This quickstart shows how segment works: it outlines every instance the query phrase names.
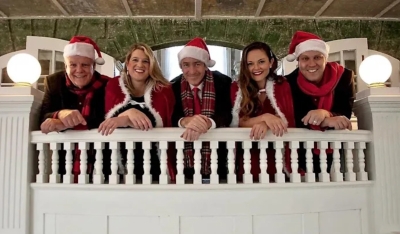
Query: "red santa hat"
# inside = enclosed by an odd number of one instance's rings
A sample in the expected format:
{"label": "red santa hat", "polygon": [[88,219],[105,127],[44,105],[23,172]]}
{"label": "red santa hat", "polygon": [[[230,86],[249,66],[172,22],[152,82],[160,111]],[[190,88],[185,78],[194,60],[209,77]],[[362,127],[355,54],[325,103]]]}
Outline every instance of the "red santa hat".
{"label": "red santa hat", "polygon": [[205,63],[207,67],[212,67],[217,63],[213,60],[211,60],[209,51],[205,42],[202,38],[196,37],[185,45],[185,46],[178,54],[178,59],[180,64],[182,60],[183,59],[188,57],[193,58],[199,60]]}
{"label": "red santa hat", "polygon": [[303,52],[310,51],[317,51],[322,53],[325,57],[326,58],[328,58],[329,50],[329,45],[324,42],[320,37],[311,33],[302,31],[297,31],[294,35],[292,39],[291,43],[289,47],[289,55],[286,57],[287,61],[292,62],[296,60]]}
{"label": "red santa hat", "polygon": [[[71,56],[80,56],[87,57],[95,61],[96,63],[97,64],[102,65],[106,62],[105,61],[102,57],[100,50],[96,43],[91,39],[89,37],[81,36],[76,36],[72,37],[69,43],[64,48],[64,55],[63,53],[64,58]],[[95,53],[97,53],[98,57],[99,58],[95,59]]]}

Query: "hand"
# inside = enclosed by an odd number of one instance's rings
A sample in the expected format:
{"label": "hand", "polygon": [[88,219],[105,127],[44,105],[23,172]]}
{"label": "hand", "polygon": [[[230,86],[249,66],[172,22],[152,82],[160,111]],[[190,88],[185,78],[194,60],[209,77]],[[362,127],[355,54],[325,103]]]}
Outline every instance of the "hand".
{"label": "hand", "polygon": [[58,119],[47,118],[41,125],[40,127],[42,132],[46,134],[50,132],[56,131],[58,132],[67,129],[63,123]]}
{"label": "hand", "polygon": [[186,128],[188,128],[200,133],[205,133],[210,129],[211,125],[211,121],[206,116],[202,115],[197,115],[190,117],[186,117],[181,120],[181,125]]}
{"label": "hand", "polygon": [[338,130],[347,129],[352,130],[352,126],[351,122],[347,117],[343,116],[335,116],[333,117],[325,118],[325,120],[321,123],[321,127],[335,128],[333,129]]}
{"label": "hand", "polygon": [[194,141],[198,140],[201,134],[202,133],[192,130],[194,129],[187,128],[183,133],[181,136],[181,138],[185,139],[187,141]]}
{"label": "hand", "polygon": [[309,111],[305,117],[300,121],[302,121],[304,125],[309,125],[307,124],[315,125],[319,126],[324,120],[326,118],[330,117],[330,113],[327,111],[323,109],[316,109],[318,110],[313,110]]}
{"label": "hand", "polygon": [[129,118],[130,122],[128,125],[136,129],[146,130],[151,129],[153,128],[152,124],[149,118],[142,112],[136,109],[132,108],[131,108],[120,114],[119,115],[118,117],[122,117],[126,116]]}
{"label": "hand", "polygon": [[263,117],[264,121],[269,129],[271,129],[272,133],[276,136],[282,136],[284,132],[287,132],[287,126],[282,119],[274,115],[270,114],[264,114]]}
{"label": "hand", "polygon": [[110,135],[111,135],[116,128],[121,127],[127,127],[129,122],[129,118],[126,116],[122,116],[120,117],[115,117],[107,119],[101,123],[98,129],[98,132],[105,136]]}
{"label": "hand", "polygon": [[268,128],[267,124],[264,122],[259,123],[254,125],[253,126],[250,133],[250,139],[258,140],[263,139],[266,135]]}
{"label": "hand", "polygon": [[58,119],[64,124],[66,128],[72,128],[80,124],[85,125],[87,124],[81,113],[77,110],[70,110],[67,109],[59,111],[58,115]]}

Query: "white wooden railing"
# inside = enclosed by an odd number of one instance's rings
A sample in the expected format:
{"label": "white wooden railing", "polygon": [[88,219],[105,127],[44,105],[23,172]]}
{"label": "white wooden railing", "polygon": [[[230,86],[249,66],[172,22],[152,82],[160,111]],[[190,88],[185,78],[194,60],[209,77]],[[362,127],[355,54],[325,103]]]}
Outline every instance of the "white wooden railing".
{"label": "white wooden railing", "polygon": [[[170,183],[167,173],[167,157],[168,142],[175,142],[177,151],[177,173],[176,184],[186,184],[183,172],[183,155],[184,141],[179,137],[183,130],[178,128],[164,129],[156,129],[145,132],[131,129],[119,129],[109,136],[101,136],[96,129],[88,131],[68,131],[61,133],[52,133],[45,135],[38,131],[32,132],[32,143],[36,145],[38,153],[38,173],[36,177],[36,183],[44,183],[55,184],[59,183],[68,184],[73,183],[71,171],[73,150],[77,147],[81,150],[80,161],[80,172],[86,172],[87,168],[88,149],[89,143],[94,143],[96,161],[94,165],[93,184],[104,184],[104,179],[102,162],[103,158],[102,151],[105,147],[105,143],[109,143],[109,148],[111,152],[111,174],[109,178],[109,184],[134,184],[139,183],[135,180],[134,169],[134,156],[135,142],[143,143],[144,156],[143,164],[144,172],[141,184],[150,184],[154,183],[151,178],[150,169],[151,165],[150,158],[151,143],[158,142],[161,175],[157,183],[164,184]],[[311,183],[316,181],[325,183],[346,181],[351,182],[368,180],[365,164],[365,155],[364,151],[371,140],[371,132],[362,130],[350,131],[327,131],[323,132],[301,129],[289,129],[288,133],[281,137],[276,137],[269,133],[264,140],[257,141],[260,152],[260,165],[261,171],[259,183],[270,183],[267,171],[267,156],[266,151],[269,142],[273,143],[273,147],[276,151],[275,158],[275,164],[277,171],[275,175],[275,183],[285,183],[285,176],[282,170],[285,162],[284,158],[285,145],[291,149],[291,166],[290,183]],[[194,143],[195,152],[194,157],[194,164],[195,172],[193,184],[202,184],[200,172],[201,164],[200,150],[203,142],[210,142],[211,152],[211,163],[212,173],[210,177],[210,184],[216,184],[223,183],[234,184],[238,183],[235,173],[235,147],[239,142],[244,150],[244,167],[243,184],[254,184],[251,172],[251,163],[250,150],[253,142],[248,138],[251,129],[227,128],[211,130]],[[227,142],[228,155],[227,160],[227,166],[230,170],[226,181],[220,181],[217,173],[218,163],[218,142]],[[125,143],[128,152],[125,179],[119,181],[118,168],[118,162],[121,156],[119,152],[121,143]],[[297,169],[299,161],[297,151],[302,142],[307,152],[306,159],[307,172],[302,178]],[[321,171],[317,176],[313,171],[313,157],[312,150],[316,144],[320,150],[320,165]],[[66,153],[66,175],[58,175],[59,164],[58,166],[59,157],[58,153],[62,146]],[[333,150],[333,161],[329,174],[326,151],[328,147]],[[81,173],[78,178],[78,184],[89,184],[88,174]]]}

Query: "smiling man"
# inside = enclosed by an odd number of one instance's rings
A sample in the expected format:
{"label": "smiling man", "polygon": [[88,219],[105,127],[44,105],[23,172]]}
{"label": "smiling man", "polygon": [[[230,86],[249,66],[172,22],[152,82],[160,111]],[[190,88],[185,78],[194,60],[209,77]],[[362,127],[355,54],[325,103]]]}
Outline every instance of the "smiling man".
{"label": "smiling man", "polygon": [[[176,102],[172,118],[172,125],[176,127],[186,128],[181,137],[188,141],[194,141],[198,139],[201,134],[206,133],[209,129],[229,126],[232,119],[232,105],[230,99],[230,87],[232,82],[231,78],[217,71],[210,71],[207,67],[214,67],[215,61],[210,58],[209,51],[206,44],[202,38],[195,38],[189,42],[185,46],[178,54],[179,63],[182,70],[182,74],[172,80],[172,85],[174,92]],[[184,152],[185,158],[184,162],[186,170],[185,174],[190,177],[193,173],[193,143],[186,143]],[[202,175],[210,175],[210,157],[211,151],[208,144],[203,144],[202,152]],[[226,152],[224,152],[224,146],[220,146],[218,154],[219,160],[219,166],[218,171],[221,177],[226,176]]]}
{"label": "smiling man", "polygon": [[347,69],[335,62],[327,62],[329,51],[329,46],[316,35],[307,32],[297,31],[294,36],[289,48],[289,54],[286,59],[290,61],[298,60],[298,68],[290,74],[286,76],[291,86],[293,97],[295,115],[296,127],[318,129],[351,129],[351,123],[350,121],[354,99],[354,76],[352,71]]}
{"label": "smiling man", "polygon": [[[95,69],[96,64],[104,65],[104,60],[96,43],[89,38],[81,36],[74,36],[65,47],[63,53],[65,65],[65,70],[48,76],[45,80],[45,93],[42,103],[40,119],[41,131],[46,134],[50,132],[57,131],[57,132],[69,129],[78,130],[83,130],[96,128],[104,121],[105,115],[105,87],[109,78],[98,73]],[[79,174],[79,151],[75,151],[73,171],[76,176]],[[89,154],[89,172],[94,159],[93,155]],[[60,154],[60,172],[63,173],[63,163],[65,162]],[[94,59],[97,52],[98,58]]]}

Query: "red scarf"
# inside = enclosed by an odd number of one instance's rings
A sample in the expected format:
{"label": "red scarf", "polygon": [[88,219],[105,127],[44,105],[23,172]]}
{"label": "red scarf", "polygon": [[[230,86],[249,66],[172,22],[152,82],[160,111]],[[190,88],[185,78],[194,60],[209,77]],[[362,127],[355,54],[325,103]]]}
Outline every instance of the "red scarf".
{"label": "red scarf", "polygon": [[304,93],[310,96],[319,98],[318,105],[318,109],[323,109],[328,111],[332,111],[331,110],[333,103],[333,91],[338,83],[344,71],[344,67],[335,62],[327,62],[320,87],[310,82],[305,78],[301,72],[298,73],[297,84],[298,82],[299,87],[302,91]]}
{"label": "red scarf", "polygon": [[[203,89],[201,91],[202,93],[201,114],[210,118],[214,115],[215,109],[215,90],[213,76],[211,71],[207,69],[205,76]],[[194,101],[192,91],[190,86],[186,79],[182,76],[181,85],[181,95],[184,114],[185,117],[193,116],[194,112]],[[201,151],[202,159],[202,174],[210,175],[210,161],[211,151],[209,142],[203,142]],[[185,159],[184,161],[185,167],[193,167],[194,163],[193,156],[194,156],[193,143],[189,142],[185,142],[185,146],[184,153]]]}
{"label": "red scarf", "polygon": [[[88,118],[90,114],[90,110],[91,106],[90,106],[94,93],[94,91],[100,88],[108,81],[108,77],[98,74],[94,73],[92,77],[92,79],[89,85],[88,85],[83,88],[79,88],[74,85],[73,84],[69,78],[67,74],[65,74],[66,78],[66,86],[70,92],[74,93],[75,94],[80,98],[84,96],[84,100],[81,111],[80,112],[86,121],[88,121]],[[73,128],[73,130],[84,130],[88,129],[87,125],[78,125]]]}
{"label": "red scarf", "polygon": [[[319,98],[317,108],[326,110],[330,112],[333,104],[334,93],[334,89],[335,89],[344,71],[344,67],[339,64],[335,62],[328,62],[326,65],[323,76],[320,86],[317,86],[306,79],[301,72],[298,73],[298,77],[297,82],[302,92],[310,96]],[[317,147],[316,142],[313,150],[314,154],[320,155],[320,151]],[[317,130],[321,128],[319,126],[311,125],[311,129]],[[328,148],[325,153],[333,153],[333,149]]]}

